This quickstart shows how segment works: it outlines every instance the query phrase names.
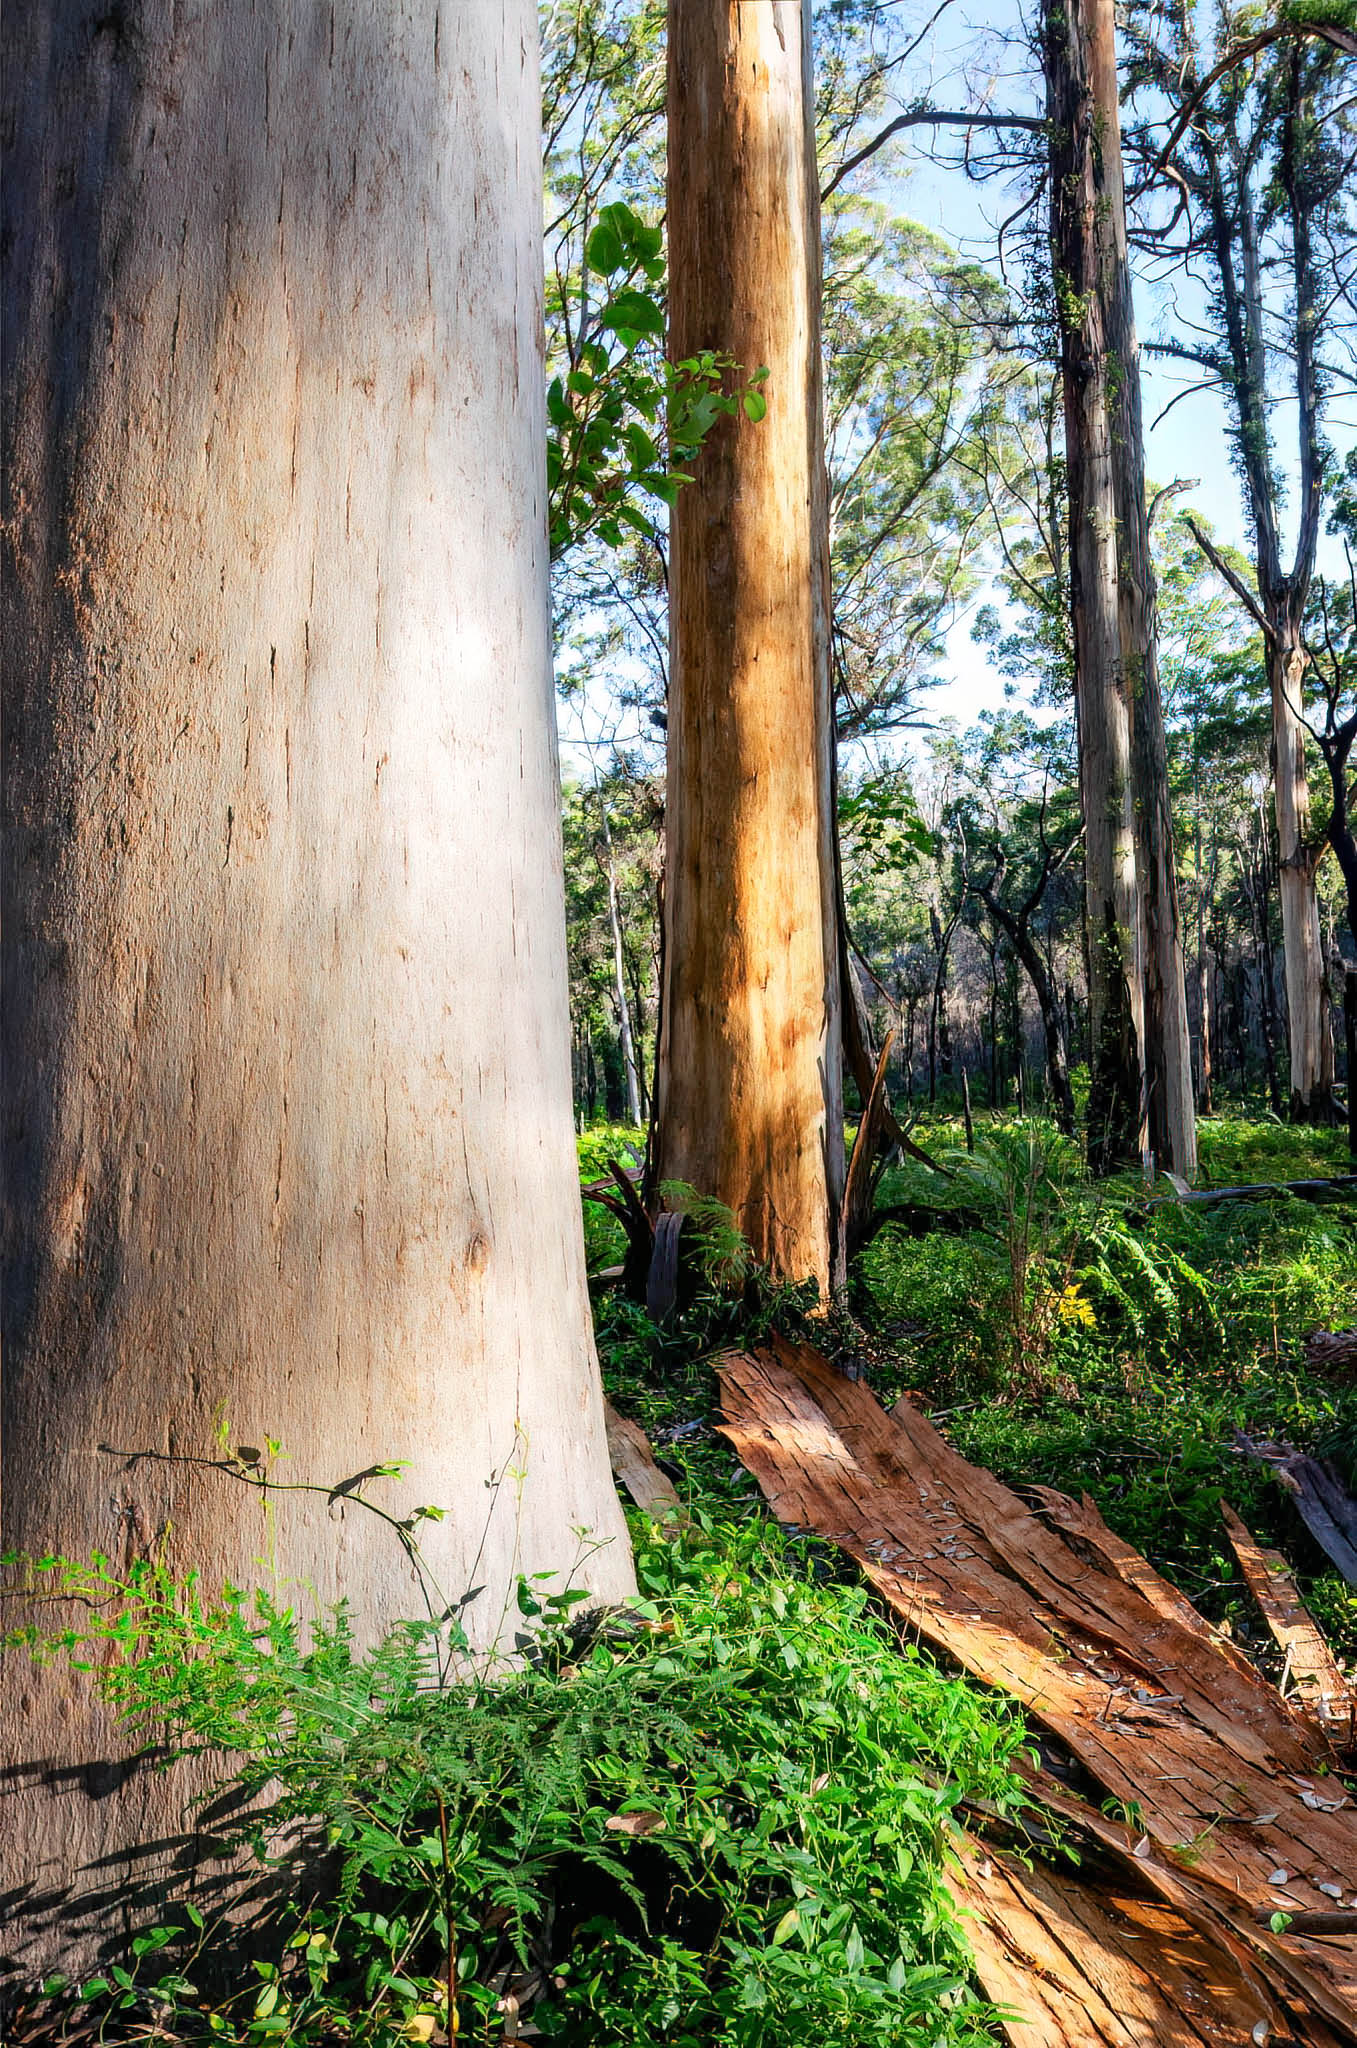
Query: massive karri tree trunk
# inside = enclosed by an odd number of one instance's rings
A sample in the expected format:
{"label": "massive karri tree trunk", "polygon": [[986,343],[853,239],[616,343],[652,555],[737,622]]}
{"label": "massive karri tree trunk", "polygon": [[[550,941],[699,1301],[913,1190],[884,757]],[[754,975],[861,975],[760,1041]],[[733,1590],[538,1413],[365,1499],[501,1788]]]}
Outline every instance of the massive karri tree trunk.
{"label": "massive karri tree trunk", "polygon": [[[423,1539],[429,1567],[482,1645],[504,1636],[515,1571],[558,1571],[606,1598],[632,1585],[625,1532],[609,1474],[586,1292],[571,1129],[565,948],[547,600],[536,22],[532,0],[326,8],[291,0],[228,0],[192,9],[33,0],[11,24],[4,424],[7,482],[5,996],[5,1543],[24,1551],[106,1552],[117,1568],[147,1554],[324,1603],[345,1595],[368,1632],[421,1609],[410,1562],[377,1519],[351,1502],[279,1495],[268,1520],[250,1489],[180,1462],[216,1446],[282,1440],[288,1478],[332,1484],[379,1462],[410,1461],[377,1495],[393,1511],[432,1502],[449,1512]],[[82,1923],[106,1924],[139,1847],[189,1830],[182,1781],[134,1769],[126,1738],[93,1715],[84,1681],[6,1660],[6,1884],[32,1888],[6,1942],[13,1957],[78,1947]]]}
{"label": "massive karri tree trunk", "polygon": [[767,418],[723,420],[707,439],[675,508],[670,583],[672,653],[668,716],[664,983],[655,1152],[658,1178],[685,1181],[729,1204],[756,1252],[781,1279],[815,1278],[825,1292],[841,1258],[836,1226],[843,1179],[839,999],[832,820],[832,725],[828,652],[828,570],[820,360],[818,202],[812,112],[809,0],[671,0],[669,20],[669,174],[670,352],[679,361],[707,348],[730,353],[746,374],[767,367]]}

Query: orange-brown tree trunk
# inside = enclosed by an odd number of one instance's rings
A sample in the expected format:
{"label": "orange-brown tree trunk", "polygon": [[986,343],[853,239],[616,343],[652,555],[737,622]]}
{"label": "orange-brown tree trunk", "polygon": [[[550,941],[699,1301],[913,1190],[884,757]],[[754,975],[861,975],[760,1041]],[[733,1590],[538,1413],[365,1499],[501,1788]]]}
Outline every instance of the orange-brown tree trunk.
{"label": "orange-brown tree trunk", "polygon": [[659,1179],[685,1181],[729,1204],[755,1251],[779,1278],[832,1284],[839,1258],[837,1219],[843,1180],[839,1001],[832,831],[832,746],[819,314],[819,228],[810,67],[810,0],[671,0],[669,19],[669,267],[671,356],[680,361],[705,348],[726,352],[747,372],[766,365],[767,418],[723,420],[704,445],[675,509],[670,574],[671,651],[665,905],[665,968],[655,1161]]}

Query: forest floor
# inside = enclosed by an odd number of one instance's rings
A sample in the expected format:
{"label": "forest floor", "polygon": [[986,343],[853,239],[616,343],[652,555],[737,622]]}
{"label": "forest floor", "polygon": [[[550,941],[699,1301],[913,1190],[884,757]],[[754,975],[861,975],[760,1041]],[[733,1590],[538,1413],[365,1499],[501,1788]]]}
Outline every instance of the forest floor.
{"label": "forest floor", "polygon": [[[1066,1860],[1016,1860],[962,1830],[941,1865],[987,1993],[1022,2017],[1012,2038],[1047,2043],[1260,2040],[1310,2021],[1303,2039],[1328,2043],[1351,2010],[1350,1958],[1330,1941],[1263,1937],[1237,1909],[1254,1891],[1261,1921],[1294,1900],[1265,1886],[1257,1856],[1297,1868],[1309,1850],[1262,1848],[1262,1807],[1318,1803],[1308,1771],[1332,1767],[1328,1742],[1284,1766],[1291,1734],[1270,1685],[1226,1670],[1231,1642],[1267,1679],[1295,1689],[1294,1675],[1244,1580],[1224,1522],[1234,1514],[1283,1558],[1326,1643],[1312,1643],[1342,1709],[1345,1688],[1328,1651],[1354,1670],[1357,1594],[1316,1543],[1288,1492],[1246,1446],[1267,1442],[1317,1456],[1344,1487],[1357,1484],[1357,1370],[1306,1348],[1313,1333],[1357,1325],[1357,1204],[1285,1195],[1189,1204],[1148,1192],[1138,1180],[1091,1186],[1073,1147],[1036,1119],[980,1120],[967,1150],[959,1124],[939,1118],[914,1133],[942,1172],[909,1161],[881,1178],[873,1234],[853,1264],[848,1300],[827,1318],[802,1299],[747,1286],[740,1306],[701,1273],[730,1277],[730,1240],[693,1213],[684,1311],[658,1324],[618,1292],[600,1292],[596,1322],[611,1399],[646,1427],[682,1505],[717,1526],[766,1513],[749,1473],[799,1541],[830,1535],[904,1621],[906,1635],[1035,1706],[1032,1786],[1104,1867],[1076,1877]],[[1201,1186],[1213,1188],[1342,1176],[1352,1165],[1340,1135],[1227,1116],[1202,1125]],[[1087,1503],[1169,1583],[1123,1632],[1088,1658],[1087,1616],[1114,1614],[1127,1588],[1093,1574],[1100,1526],[1067,1503],[1072,1552],[1022,1505],[1046,1488]],[[1207,1700],[1241,1683],[1242,1722],[1223,1750],[1175,1696],[1200,1655]],[[1278,1748],[1261,1768],[1258,1821],[1224,1824],[1251,1736],[1275,1721]],[[1147,1669],[1166,1672],[1159,1733],[1105,1716]],[[1198,1845],[1179,1843],[1171,1771],[1186,1768],[1207,1780]],[[1342,1894],[1352,1832],[1340,1814],[1326,1867],[1311,1873],[1312,1908]],[[1144,1664],[1144,1639],[1172,1607],[1174,1587],[1189,1597],[1187,1637]],[[636,1134],[597,1129],[580,1141],[587,1179]],[[620,1256],[618,1237],[596,1209],[587,1228],[596,1266]],[[1296,1838],[1314,1843],[1313,1817],[1297,1809]],[[1092,1725],[1083,1685],[1109,1704]]]}
{"label": "forest floor", "polygon": [[[1071,1146],[1040,1122],[979,1117],[976,1154],[967,1155],[959,1118],[920,1122],[913,1135],[954,1174],[947,1181],[912,1163],[887,1173],[877,1193],[878,1212],[896,1210],[852,1265],[847,1314],[807,1318],[805,1300],[748,1291],[742,1301],[706,1288],[663,1326],[613,1290],[599,1290],[595,1316],[605,1384],[616,1405],[643,1425],[683,1495],[718,1517],[758,1512],[755,1484],[716,1434],[715,1354],[775,1326],[814,1335],[831,1358],[863,1377],[887,1406],[907,1392],[965,1457],[1010,1484],[1089,1494],[1109,1525],[1266,1665],[1275,1654],[1224,1533],[1222,1501],[1292,1562],[1303,1597],[1342,1658],[1357,1657],[1357,1594],[1330,1565],[1273,1475],[1238,1449],[1237,1436],[1283,1441],[1332,1462],[1349,1483],[1357,1483],[1357,1378],[1306,1362],[1309,1335],[1357,1326],[1357,1204],[1283,1198],[1196,1207],[1147,1198],[1138,1179],[1090,1185]],[[1343,1134],[1223,1115],[1200,1125],[1201,1187],[1345,1175],[1351,1166]],[[641,1138],[624,1127],[596,1125],[579,1142],[585,1180]],[[600,1209],[585,1206],[591,1269],[605,1269],[621,1257],[621,1231]]]}
{"label": "forest floor", "polygon": [[[1335,2043],[1347,2021],[1303,2030],[1288,1983],[1249,1961],[1292,1934],[1244,1920],[1219,1941],[1191,1903],[1242,1838],[1264,1889],[1283,1874],[1265,1833],[1275,1822],[1303,1847],[1345,1839],[1352,1808],[1326,1763],[1291,1755],[1290,1815],[1220,1812],[1192,1839],[1143,1839],[1132,1786],[1100,1804],[1096,1770],[1068,1771],[1080,1735],[1166,1770],[1192,1769],[1194,1794],[1213,1791],[1213,1678],[1271,1729],[1268,1767],[1288,1749],[1290,1717],[1235,1648],[1271,1680],[1285,1674],[1225,1535],[1223,1502],[1280,1553],[1339,1660],[1357,1656],[1357,1594],[1329,1564],[1272,1473],[1238,1439],[1286,1442],[1357,1483],[1357,1372],[1306,1355],[1310,1334],[1357,1326],[1357,1204],[1281,1197],[1198,1206],[1149,1197],[1138,1180],[1091,1186],[1075,1149],[1038,1120],[978,1118],[974,1152],[943,1117],[914,1129],[944,1172],[913,1164],[888,1171],[844,1302],[826,1314],[806,1293],[767,1287],[712,1204],[693,1206],[682,1230],[678,1305],[658,1321],[604,1275],[623,1255],[620,1225],[587,1202],[586,1239],[604,1384],[617,1412],[643,1428],[680,1502],[677,1521],[631,1516],[640,1606],[580,1619],[570,1565],[518,1588],[529,1653],[476,1680],[430,1674],[429,1624],[413,1621],[372,1652],[352,1641],[343,1611],[318,1625],[244,1592],[214,1605],[154,1574],[120,1585],[92,1564],[89,1634],[116,1705],[218,1757],[221,1846],[262,1862],[259,1917],[204,1913],[196,1881],[136,1941],[134,1959],[12,2015],[14,2048],[158,2040],[240,2048],[548,2040],[582,2048],[994,2048],[1005,2037],[1002,2013],[1038,1981],[1069,2018],[1027,2038],[1045,2043]],[[1118,1644],[1088,1627],[1083,1564],[1058,1588],[1059,1529],[1038,1528],[1025,1499],[1038,1487],[1090,1498],[1113,1536],[1083,1516],[1078,1541],[1130,1544],[1207,1619],[1188,1625],[1210,1672],[1196,1702],[1154,1697],[1134,1674],[1060,1757],[1040,1688],[994,1684],[983,1637],[1003,1647],[1002,1599],[1025,1621],[1029,1678],[1043,1657],[1103,1683]],[[1011,1520],[999,1622],[965,1612],[961,1635],[908,1616],[872,1528],[887,1517],[938,1580],[990,1541],[980,1511]],[[1202,1125],[1203,1181],[1217,1187],[1344,1174],[1341,1137],[1225,1116]],[[1060,1991],[1075,1921],[1104,1978],[1105,2030],[1093,2032],[1078,1970]],[[598,1125],[579,1140],[586,1187],[641,1134]],[[935,1546],[917,1516],[940,1473],[943,1517],[965,1504],[968,1536]],[[321,1829],[324,1862],[277,1891],[280,1846]],[[815,1509],[816,1464],[849,1445],[827,1512]],[[783,1402],[783,1474],[770,1463],[763,1399]],[[788,1471],[808,1488],[781,1524],[766,1507]],[[1327,1953],[1300,1952],[1334,2012]],[[842,1509],[858,1484],[856,1548]]]}

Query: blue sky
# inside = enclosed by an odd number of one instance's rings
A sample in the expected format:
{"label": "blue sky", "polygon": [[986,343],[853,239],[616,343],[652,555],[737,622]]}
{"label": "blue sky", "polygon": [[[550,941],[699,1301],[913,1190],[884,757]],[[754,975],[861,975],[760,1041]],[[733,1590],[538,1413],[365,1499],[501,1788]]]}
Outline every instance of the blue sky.
{"label": "blue sky", "polygon": [[[1040,113],[1019,0],[995,0],[980,16],[965,13],[963,0],[948,0],[900,81],[900,102],[907,105],[925,97],[931,105]],[[1193,375],[1187,366],[1166,364],[1142,358],[1147,474],[1155,485],[1191,478],[1194,486],[1176,501],[1200,512],[1223,541],[1248,547],[1239,483],[1232,470],[1223,408],[1214,393],[1200,392],[1184,397],[1164,416],[1164,409]],[[872,194],[899,214],[915,219],[976,260],[993,267],[997,224],[1013,208],[1014,196],[1000,180],[982,185],[928,160],[926,129],[907,134]],[[922,716],[974,723],[981,711],[1004,704],[1004,683],[970,635],[974,610],[996,594],[983,588],[951,627],[939,687],[922,701]],[[588,775],[590,749],[580,742],[608,734],[624,743],[654,735],[628,717],[619,721],[605,684],[580,701],[562,706],[561,727],[568,772]],[[1136,277],[1137,323],[1142,343],[1159,332],[1166,309],[1165,292],[1143,276]],[[1341,458],[1357,441],[1353,401],[1330,413],[1327,431]],[[938,0],[898,0],[901,26],[927,21]],[[1294,426],[1280,405],[1276,417],[1279,455],[1294,443]],[[1321,567],[1341,568],[1341,554],[1334,542],[1321,542]]]}
{"label": "blue sky", "polygon": [[[1155,485],[1192,478],[1195,485],[1176,502],[1183,509],[1197,509],[1223,540],[1246,549],[1248,538],[1239,485],[1231,466],[1224,408],[1216,394],[1201,391],[1180,399],[1164,417],[1164,408],[1193,377],[1189,367],[1142,357],[1147,475]],[[960,108],[987,105],[1007,111],[1036,111],[1019,5],[1001,0],[977,20],[953,5],[919,51],[919,70],[901,90],[906,101],[933,77],[930,104]],[[1015,199],[1000,182],[980,186],[958,171],[939,168],[924,155],[923,130],[917,146],[900,151],[892,177],[875,196],[936,232],[978,261],[993,265],[997,223],[1011,210]],[[970,638],[970,610],[948,635],[946,679],[924,710],[971,723],[981,710],[1003,703],[1003,683]],[[1161,330],[1167,304],[1165,291],[1142,276],[1136,276],[1137,324],[1142,344]],[[1327,431],[1340,459],[1357,443],[1357,417],[1351,400],[1330,410]],[[1294,422],[1284,404],[1275,413],[1279,456],[1294,446]],[[1342,567],[1336,542],[1321,541],[1320,567]]]}

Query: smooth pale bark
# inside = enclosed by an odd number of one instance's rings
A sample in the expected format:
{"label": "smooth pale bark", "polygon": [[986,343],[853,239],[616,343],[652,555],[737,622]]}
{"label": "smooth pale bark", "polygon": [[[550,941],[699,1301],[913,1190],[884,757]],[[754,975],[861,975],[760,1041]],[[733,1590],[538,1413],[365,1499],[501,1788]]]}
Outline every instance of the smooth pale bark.
{"label": "smooth pale bark", "polygon": [[615,875],[610,863],[607,874],[607,890],[612,944],[615,999],[619,1021],[619,1034],[627,1093],[629,1119],[635,1126],[642,1122],[640,1081],[626,984],[621,919]]}
{"label": "smooth pale bark", "polygon": [[[410,1461],[371,1491],[392,1512],[432,1502],[449,1513],[421,1537],[429,1569],[482,1645],[511,1638],[515,1571],[556,1571],[613,1598],[632,1586],[627,1540],[610,1476],[586,1291],[570,1111],[567,988],[547,594],[536,21],[532,0],[325,10],[292,0],[116,10],[34,0],[11,23],[4,426],[7,482],[5,993],[5,1545],[107,1555],[117,1570],[148,1554],[313,1604],[347,1597],[365,1634],[423,1610],[415,1574],[393,1534],[353,1501],[278,1494],[267,1514],[250,1488],[178,1461],[279,1438],[281,1478],[330,1486],[376,1463]],[[9,1659],[4,1679],[6,1883],[55,1894],[8,1931],[11,1955],[78,1952],[81,1928],[114,1926],[139,1847],[193,1836],[184,1777],[135,1770],[127,1738],[92,1711],[86,1681]],[[580,1527],[604,1546],[581,1560]]]}
{"label": "smooth pale bark", "polygon": [[1043,38],[1050,145],[1052,268],[1060,329],[1070,523],[1070,587],[1075,651],[1081,799],[1084,815],[1091,1080],[1088,1119],[1089,1160],[1095,1172],[1109,1172],[1138,1159],[1141,1147],[1144,921],[1137,872],[1132,783],[1132,738],[1119,602],[1117,524],[1119,511],[1113,447],[1115,396],[1110,387],[1106,288],[1109,251],[1099,158],[1100,115],[1093,88],[1092,14],[1099,0],[1047,1]]}
{"label": "smooth pale bark", "polygon": [[678,361],[706,348],[727,352],[748,372],[767,366],[767,418],[723,420],[705,443],[675,509],[670,577],[671,661],[668,713],[664,982],[657,1102],[657,1178],[686,1181],[729,1205],[757,1254],[782,1279],[816,1278],[825,1293],[840,1263],[837,1221],[843,1186],[839,990],[835,913],[819,299],[819,240],[808,0],[672,0],[669,23],[669,297],[671,355]]}
{"label": "smooth pale bark", "polygon": [[599,803],[605,854],[605,877],[612,944],[615,999],[619,1022],[619,1035],[627,1093],[629,1119],[634,1126],[642,1122],[640,1078],[626,985],[623,935],[610,823],[606,803],[600,793]]}
{"label": "smooth pale bark", "polygon": [[1307,660],[1301,644],[1299,619],[1292,608],[1276,605],[1273,612],[1275,637],[1268,641],[1268,670],[1271,689],[1274,799],[1278,840],[1279,884],[1291,1077],[1290,1114],[1297,1121],[1332,1121],[1333,1114],[1334,1052],[1315,877],[1322,843],[1314,840],[1306,763],[1303,686]]}
{"label": "smooth pale bark", "polygon": [[1197,1176],[1197,1151],[1184,961],[1157,640],[1157,607],[1146,490],[1139,346],[1128,255],[1113,0],[1090,0],[1090,80],[1098,118],[1094,174],[1100,202],[1096,228],[1103,250],[1103,290],[1111,388],[1114,485],[1117,506],[1118,596],[1123,662],[1131,720],[1133,801],[1144,948],[1142,961],[1146,1143],[1156,1159],[1190,1182]]}

